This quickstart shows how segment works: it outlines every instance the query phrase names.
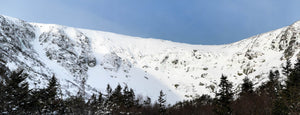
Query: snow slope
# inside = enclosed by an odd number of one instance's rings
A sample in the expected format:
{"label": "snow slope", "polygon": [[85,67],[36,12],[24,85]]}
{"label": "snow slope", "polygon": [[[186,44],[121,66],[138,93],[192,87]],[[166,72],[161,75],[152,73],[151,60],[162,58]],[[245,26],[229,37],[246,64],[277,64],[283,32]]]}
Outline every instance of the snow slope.
{"label": "snow slope", "polygon": [[[222,74],[226,75],[233,84],[236,92],[240,91],[240,85],[243,79],[247,76],[254,82],[256,87],[267,80],[268,70],[280,70],[286,59],[290,59],[295,60],[299,55],[300,21],[289,26],[245,39],[231,44],[221,45],[192,45],[156,39],[134,37],[107,32],[98,31],[74,28],[51,24],[28,23],[24,21],[5,16],[0,16],[1,27],[0,32],[0,51],[5,55],[0,58],[6,61],[2,62],[12,70],[16,69],[19,65],[29,69],[28,71],[32,76],[29,80],[32,87],[43,87],[49,77],[53,75],[57,76],[60,80],[64,94],[74,94],[77,92],[85,92],[87,97],[91,93],[99,91],[104,92],[107,84],[111,84],[113,88],[117,85],[127,85],[135,90],[136,93],[145,96],[150,96],[152,100],[156,100],[161,89],[167,94],[167,101],[171,104],[181,100],[194,98],[203,94],[208,94],[214,97],[214,92],[218,89],[217,85]],[[19,49],[14,52],[9,52],[8,49]],[[3,47],[8,43],[10,47]],[[24,31],[15,31],[18,29]]]}

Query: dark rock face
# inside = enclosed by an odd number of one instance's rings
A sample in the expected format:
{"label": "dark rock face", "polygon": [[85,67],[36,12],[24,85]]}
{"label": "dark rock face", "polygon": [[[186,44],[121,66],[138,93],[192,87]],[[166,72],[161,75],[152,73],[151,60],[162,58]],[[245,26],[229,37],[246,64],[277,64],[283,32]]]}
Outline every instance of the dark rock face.
{"label": "dark rock face", "polygon": [[91,62],[93,58],[92,57],[89,43],[89,39],[85,36],[82,33],[78,32],[76,38],[72,38],[78,40],[78,42],[73,41],[62,29],[56,28],[52,28],[49,32],[45,33],[45,32],[40,35],[39,37],[39,41],[44,47],[44,49],[42,49],[46,52],[46,56],[51,60],[55,61],[67,69],[72,73],[73,73],[74,77],[79,78],[86,78],[87,76],[88,65],[93,65],[92,63],[96,64],[95,62]]}
{"label": "dark rock face", "polygon": [[20,68],[26,70],[29,75],[29,81],[33,84],[38,84],[42,87],[47,81],[54,73],[51,69],[48,68],[46,63],[41,60],[40,54],[33,48],[33,44],[34,40],[38,39],[38,44],[44,49],[38,49],[45,53],[46,57],[51,60],[55,61],[67,70],[74,76],[73,81],[69,81],[73,85],[78,88],[82,89],[84,81],[87,79],[87,73],[88,67],[94,67],[96,64],[96,60],[94,56],[92,56],[91,51],[89,39],[81,32],[76,32],[76,37],[71,39],[65,32],[62,28],[53,28],[46,32],[39,34],[38,29],[31,24],[21,20],[7,17],[3,16],[0,16],[0,55],[1,67],[5,67],[11,63],[18,67],[13,69]]}
{"label": "dark rock face", "polygon": [[[279,46],[278,45],[279,49],[279,50],[284,51],[284,56],[282,56],[286,59],[290,59],[293,55],[294,56],[296,52],[295,51],[300,48],[299,37],[300,39],[300,32],[299,28],[300,30],[299,24],[300,22],[297,22],[293,24],[288,27],[287,28],[286,30],[281,33],[278,37],[279,39],[280,37]],[[298,57],[299,59],[299,56]]]}
{"label": "dark rock face", "polygon": [[[30,42],[34,40],[36,35],[35,32],[35,28],[30,24],[24,21],[16,19],[8,19],[7,17],[1,16],[0,17],[0,55],[1,53],[0,58],[3,62],[5,64],[10,62],[14,62],[15,63],[34,75],[35,76],[40,76],[47,77],[47,72],[43,73],[35,70],[37,69],[31,69],[34,67],[43,68],[45,72],[46,71],[44,67],[44,65],[40,60],[36,59],[37,56],[30,43]],[[24,60],[28,60],[28,63],[30,60],[30,64],[25,62]],[[33,77],[29,77],[32,78],[33,80]]]}
{"label": "dark rock face", "polygon": [[[29,43],[29,42],[35,38],[34,28],[29,24],[28,24],[25,22],[20,20],[16,20],[19,22],[14,22],[10,20],[7,20],[4,16],[0,16],[0,39],[1,47],[0,45],[1,59],[5,61],[6,61],[14,57],[19,53],[27,53],[23,50],[28,49],[32,48],[31,47]],[[13,61],[15,60],[10,60]]]}

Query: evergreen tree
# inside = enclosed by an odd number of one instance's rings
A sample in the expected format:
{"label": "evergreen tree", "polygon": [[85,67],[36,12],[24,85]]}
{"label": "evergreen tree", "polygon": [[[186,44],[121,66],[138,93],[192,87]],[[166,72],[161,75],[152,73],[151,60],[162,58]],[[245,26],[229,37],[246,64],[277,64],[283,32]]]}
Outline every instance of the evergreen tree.
{"label": "evergreen tree", "polygon": [[[271,70],[270,73],[269,80],[266,85],[267,86],[267,90],[269,98],[271,98],[271,104],[272,114],[277,115],[287,115],[288,111],[287,105],[286,104],[283,98],[282,86],[279,80],[280,75],[278,70],[277,70],[273,73]],[[291,72],[289,71],[293,70],[290,68],[290,63],[288,59],[285,69],[287,70],[283,70],[283,74],[287,75],[289,76]],[[270,76],[272,75],[273,77]],[[274,74],[271,74],[272,73]]]}
{"label": "evergreen tree", "polygon": [[66,99],[65,104],[66,102],[66,106],[67,106],[65,111],[68,113],[75,114],[86,114],[88,109],[86,108],[87,106],[85,102],[85,100],[82,96],[80,91],[79,91],[76,96],[72,96]]}
{"label": "evergreen tree", "polygon": [[122,88],[119,83],[116,88],[114,90],[110,98],[109,99],[110,103],[111,102],[110,108],[114,111],[119,111],[120,108],[124,105],[123,102],[124,102],[123,99],[123,95],[121,91],[122,91]]}
{"label": "evergreen tree", "polygon": [[103,114],[103,110],[104,104],[103,106],[104,102],[103,95],[100,91],[98,96],[95,95],[97,94],[93,94],[90,99],[89,99],[87,103],[89,111],[89,114],[97,114],[95,115],[99,114]]}
{"label": "evergreen tree", "polygon": [[5,110],[10,113],[12,114],[21,113],[26,113],[29,109],[28,103],[29,101],[29,86],[27,82],[26,83],[26,79],[28,75],[21,70],[22,71],[14,71],[11,75],[11,76],[6,79],[5,80],[5,84],[4,91],[5,95],[3,99],[5,104]]}
{"label": "evergreen tree", "polygon": [[52,76],[48,83],[48,84],[46,88],[38,89],[33,89],[30,93],[30,100],[29,102],[31,107],[31,111],[34,113],[39,114],[53,114],[61,111],[61,107],[63,103],[61,101],[57,96],[57,92],[59,89],[59,84],[57,83],[57,79],[53,76]]}
{"label": "evergreen tree", "polygon": [[110,97],[112,93],[112,89],[110,85],[108,83],[106,89],[107,97]]}
{"label": "evergreen tree", "polygon": [[234,95],[232,91],[232,84],[228,81],[226,76],[222,75],[220,84],[219,85],[220,89],[219,90],[216,94],[217,99],[216,104],[215,112],[218,114],[226,115],[230,115],[232,113],[232,109],[231,109],[230,105],[233,100],[233,95]]}
{"label": "evergreen tree", "polygon": [[262,104],[257,106],[263,106],[259,108],[256,109],[260,109],[261,113],[263,111],[270,114],[272,113],[272,109],[276,108],[275,107],[275,101],[280,101],[276,99],[280,98],[280,96],[282,88],[282,87],[279,81],[278,82],[279,76],[279,71],[272,72],[274,71],[270,70],[268,78],[270,80],[260,86],[257,91],[256,91],[258,95],[258,99],[255,100],[262,99],[260,100],[264,100],[260,103]]}
{"label": "evergreen tree", "polygon": [[278,82],[279,77],[279,73],[277,69],[274,73],[272,70],[269,73],[269,81],[264,85],[260,87],[266,92],[269,97],[273,100],[279,95],[279,91],[281,90],[281,85],[279,81]]}
{"label": "evergreen tree", "polygon": [[6,102],[5,104],[5,100],[4,100],[6,95],[5,90],[5,86],[2,79],[0,79],[0,113],[4,112]]}
{"label": "evergreen tree", "polygon": [[51,113],[52,113],[58,110],[59,108],[59,101],[57,95],[59,85],[58,84],[57,80],[55,76],[52,76],[45,91],[46,91],[46,96],[44,96],[48,98],[46,100],[47,110]]}
{"label": "evergreen tree", "polygon": [[103,111],[107,111],[112,112],[117,114],[123,106],[124,104],[122,91],[122,87],[118,84],[118,85],[112,92],[112,90],[109,84],[108,83],[106,90],[107,93],[106,98],[107,100],[105,102],[104,107],[105,105],[105,110]]}
{"label": "evergreen tree", "polygon": [[146,97],[146,101],[145,99],[143,105],[147,107],[151,106],[151,98],[150,97]]}
{"label": "evergreen tree", "polygon": [[282,71],[283,75],[288,76],[289,76],[292,70],[291,63],[290,59],[289,58],[286,62],[286,63],[283,67],[282,65],[283,70]]}
{"label": "evergreen tree", "polygon": [[243,79],[242,90],[241,95],[246,94],[252,94],[253,92],[253,84],[249,79],[248,77],[247,77]]}
{"label": "evergreen tree", "polygon": [[97,99],[97,110],[96,114],[99,114],[103,112],[104,105],[105,99],[104,101],[103,95],[100,91]]}
{"label": "evergreen tree", "polygon": [[95,114],[97,112],[98,108],[98,102],[96,101],[98,101],[96,96],[94,93],[90,98],[87,103],[90,115],[91,114]]}
{"label": "evergreen tree", "polygon": [[287,88],[298,87],[300,86],[300,60],[297,60],[297,63],[295,63],[294,68],[291,72],[291,73],[292,74],[287,77],[288,78],[286,82]]}
{"label": "evergreen tree", "polygon": [[[9,69],[7,68],[6,67],[6,66],[1,63],[0,64],[0,113],[6,113],[8,112],[7,107],[7,102],[9,102],[5,99],[7,99],[9,95],[6,91],[8,90],[7,85],[5,82],[8,80],[9,80],[9,75],[8,77],[7,73],[11,74],[10,71],[6,71]],[[0,63],[2,61],[4,61],[0,59]]]}
{"label": "evergreen tree", "polygon": [[287,77],[286,85],[286,89],[284,91],[284,99],[285,99],[289,109],[289,112],[292,114],[300,113],[300,81],[300,60],[298,59],[294,66],[294,70],[293,68],[291,72]]}
{"label": "evergreen tree", "polygon": [[105,106],[104,111],[111,111],[110,108],[112,104],[111,100],[112,90],[111,86],[108,84],[107,83],[106,92],[106,96],[105,94],[106,99],[104,103],[104,108]]}
{"label": "evergreen tree", "polygon": [[46,111],[45,111],[47,107],[45,106],[47,106],[46,103],[47,97],[46,90],[44,89],[35,89],[31,91],[30,94],[30,99],[29,104],[31,105],[29,105],[31,108],[31,112],[37,114],[46,114]]}
{"label": "evergreen tree", "polygon": [[127,111],[130,107],[131,108],[134,106],[135,96],[133,89],[128,89],[128,86],[126,85],[123,90],[124,96],[123,94],[124,105]]}
{"label": "evergreen tree", "polygon": [[161,89],[160,94],[158,99],[159,109],[159,113],[162,115],[166,114],[166,108],[165,103],[166,105],[166,98],[165,100],[166,93],[165,95]]}
{"label": "evergreen tree", "polygon": [[205,94],[195,99],[196,104],[199,106],[208,105],[212,104],[212,102],[213,102],[211,97],[209,95]]}

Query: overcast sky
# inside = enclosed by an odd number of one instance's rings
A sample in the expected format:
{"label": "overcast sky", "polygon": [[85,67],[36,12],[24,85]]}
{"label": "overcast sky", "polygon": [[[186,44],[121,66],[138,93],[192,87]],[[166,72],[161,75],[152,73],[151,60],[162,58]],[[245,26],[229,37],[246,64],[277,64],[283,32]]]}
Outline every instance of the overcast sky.
{"label": "overcast sky", "polygon": [[31,22],[50,23],[82,28],[106,31],[133,36],[162,39],[193,44],[225,44],[238,41],[255,35],[261,33],[267,32],[276,29],[289,25],[300,19],[300,0],[47,0],[0,0],[0,14],[18,18]]}

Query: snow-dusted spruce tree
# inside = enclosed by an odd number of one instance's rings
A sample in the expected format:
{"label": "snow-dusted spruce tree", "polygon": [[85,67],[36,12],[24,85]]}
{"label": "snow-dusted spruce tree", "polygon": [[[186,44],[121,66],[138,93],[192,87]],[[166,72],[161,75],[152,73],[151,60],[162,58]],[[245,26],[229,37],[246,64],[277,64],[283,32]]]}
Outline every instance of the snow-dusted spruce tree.
{"label": "snow-dusted spruce tree", "polygon": [[166,93],[165,95],[161,89],[160,94],[158,99],[159,109],[159,113],[162,115],[164,115],[166,112],[166,98],[165,100]]}
{"label": "snow-dusted spruce tree", "polygon": [[222,75],[220,84],[219,85],[220,89],[219,90],[216,94],[217,99],[216,101],[216,105],[215,112],[218,114],[226,115],[230,115],[232,113],[232,109],[231,109],[230,105],[233,100],[233,97],[234,93],[232,91],[232,83],[231,83],[228,81],[226,76]]}
{"label": "snow-dusted spruce tree", "polygon": [[128,112],[129,109],[135,106],[135,95],[133,89],[129,89],[127,85],[123,88],[123,102],[124,100],[123,105],[124,103],[124,109]]}
{"label": "snow-dusted spruce tree", "polygon": [[109,99],[109,101],[111,102],[111,106],[110,104],[109,107],[112,111],[118,111],[121,107],[123,104],[123,99],[122,94],[121,90],[122,92],[122,87],[119,85],[117,85],[117,86],[112,93],[112,94]]}
{"label": "snow-dusted spruce tree", "polygon": [[27,82],[26,83],[27,74],[23,73],[23,70],[19,70],[12,72],[13,73],[9,76],[6,76],[4,80],[3,90],[5,92],[0,92],[4,94],[1,100],[3,100],[3,107],[4,105],[2,112],[7,112],[11,114],[23,114],[21,113],[25,114],[29,109],[28,102],[29,104],[29,86]]}
{"label": "snow-dusted spruce tree", "polygon": [[59,86],[57,80],[55,76],[52,76],[50,80],[49,81],[47,88],[45,90],[47,95],[46,106],[47,104],[47,109],[49,112],[50,113],[54,113],[58,111],[60,107],[60,103],[58,98],[59,98],[57,94],[58,94]]}

